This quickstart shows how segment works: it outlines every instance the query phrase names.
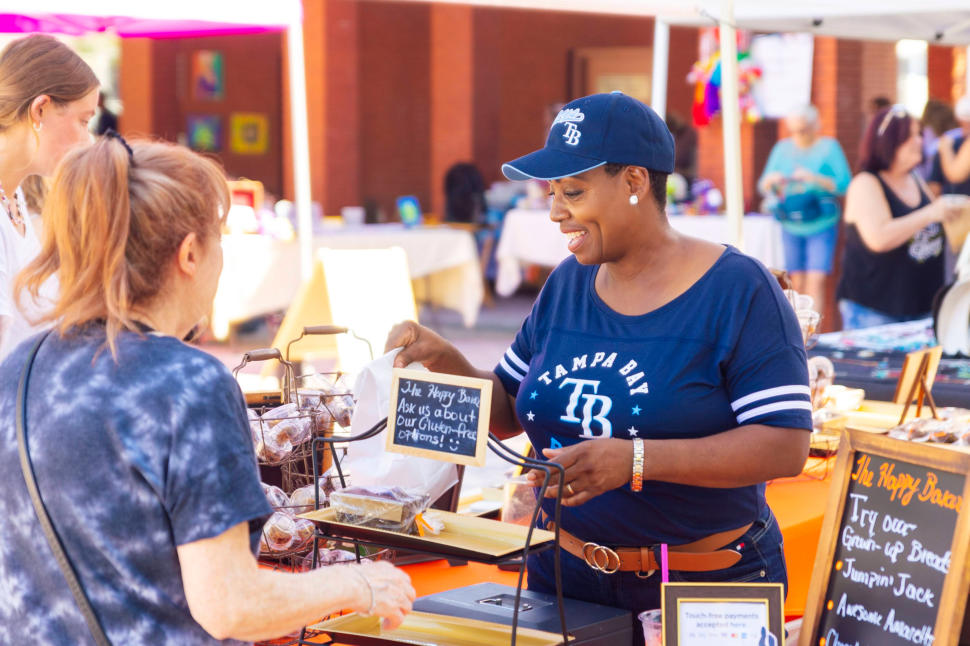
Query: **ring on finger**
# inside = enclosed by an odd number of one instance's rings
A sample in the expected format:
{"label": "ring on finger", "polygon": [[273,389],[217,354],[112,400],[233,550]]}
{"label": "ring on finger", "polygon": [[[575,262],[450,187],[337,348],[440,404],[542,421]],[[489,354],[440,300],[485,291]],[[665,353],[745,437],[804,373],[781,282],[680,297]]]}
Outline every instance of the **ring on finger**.
{"label": "ring on finger", "polygon": [[574,496],[576,492],[574,490],[571,483],[567,483],[565,487],[566,492],[571,496]]}

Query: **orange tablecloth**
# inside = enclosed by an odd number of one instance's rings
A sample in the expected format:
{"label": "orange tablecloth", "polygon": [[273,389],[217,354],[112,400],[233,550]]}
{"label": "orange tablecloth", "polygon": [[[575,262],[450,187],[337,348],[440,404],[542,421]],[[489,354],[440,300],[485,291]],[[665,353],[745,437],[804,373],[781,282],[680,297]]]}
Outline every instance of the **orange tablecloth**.
{"label": "orange tablecloth", "polygon": [[799,617],[803,615],[831,481],[831,469],[834,465],[834,458],[819,460],[812,458],[801,476],[773,481],[766,486],[766,498],[778,521],[783,533],[789,581],[789,586],[785,609],[786,616],[790,618]]}

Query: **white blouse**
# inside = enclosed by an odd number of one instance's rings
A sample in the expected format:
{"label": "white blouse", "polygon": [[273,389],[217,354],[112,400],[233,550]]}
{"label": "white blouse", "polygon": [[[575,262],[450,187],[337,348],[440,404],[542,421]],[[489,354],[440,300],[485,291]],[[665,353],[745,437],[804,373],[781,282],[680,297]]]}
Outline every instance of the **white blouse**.
{"label": "white blouse", "polygon": [[24,216],[25,232],[22,236],[14,226],[4,208],[0,204],[0,316],[7,318],[6,330],[0,341],[0,360],[4,359],[21,342],[35,333],[50,326],[50,324],[36,325],[31,321],[51,309],[58,295],[59,287],[56,277],[52,277],[41,287],[40,296],[36,301],[24,291],[21,304],[14,301],[13,288],[18,273],[40,253],[40,243],[28,212],[23,193],[18,189],[15,195],[20,211]]}

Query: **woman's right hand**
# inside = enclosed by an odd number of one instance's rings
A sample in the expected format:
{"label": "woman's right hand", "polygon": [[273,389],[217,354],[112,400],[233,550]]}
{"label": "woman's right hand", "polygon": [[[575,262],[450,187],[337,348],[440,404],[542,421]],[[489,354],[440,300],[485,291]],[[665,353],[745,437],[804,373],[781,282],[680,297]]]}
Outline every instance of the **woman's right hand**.
{"label": "woman's right hand", "polygon": [[970,197],[961,195],[948,194],[937,198],[930,204],[931,216],[933,222],[940,222],[951,221],[960,217],[964,213],[964,209],[970,204]]}
{"label": "woman's right hand", "polygon": [[433,331],[413,321],[405,321],[394,326],[389,333],[385,348],[385,353],[397,347],[403,347],[402,351],[395,357],[394,367],[405,367],[414,362],[421,363],[430,370],[441,372],[450,372],[463,358],[453,345]]}
{"label": "woman's right hand", "polygon": [[352,606],[352,609],[362,614],[369,614],[383,618],[383,628],[389,630],[397,628],[411,610],[416,594],[409,577],[404,571],[385,561],[378,561],[344,566],[354,569],[353,575],[361,581],[360,592],[357,596],[358,602]]}

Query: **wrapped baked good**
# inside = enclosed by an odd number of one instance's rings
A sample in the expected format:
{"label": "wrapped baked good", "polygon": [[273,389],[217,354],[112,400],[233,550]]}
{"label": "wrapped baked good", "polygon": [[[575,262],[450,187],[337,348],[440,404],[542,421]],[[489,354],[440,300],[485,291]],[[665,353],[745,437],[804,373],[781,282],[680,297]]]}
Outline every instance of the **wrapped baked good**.
{"label": "wrapped baked good", "polygon": [[303,376],[302,384],[306,389],[323,392],[322,405],[332,416],[337,423],[344,427],[349,427],[355,407],[351,391],[341,376],[333,383],[324,376],[319,374]]}
{"label": "wrapped baked good", "polygon": [[282,511],[286,511],[290,504],[290,498],[281,488],[261,482],[264,494],[270,504],[275,510]]}
{"label": "wrapped baked good", "polygon": [[287,457],[293,451],[293,445],[289,438],[286,427],[277,431],[273,428],[263,428],[259,436],[256,441],[255,449],[257,458],[264,462],[277,462]]}
{"label": "wrapped baked good", "polygon": [[[289,504],[294,513],[299,514],[308,512],[313,510],[316,504],[315,491],[315,487],[311,484],[297,489],[290,495]],[[326,496],[321,489],[320,494],[320,503],[322,507],[327,501]]]}
{"label": "wrapped baked good", "polygon": [[330,503],[335,512],[337,522],[352,524],[406,533],[417,533],[414,523],[416,515],[425,510],[430,502],[430,494],[412,494],[399,487],[369,487],[353,486],[333,492],[330,497]]}
{"label": "wrapped baked good", "polygon": [[290,549],[300,549],[308,545],[313,539],[315,527],[311,521],[301,518],[295,518],[294,542]]}
{"label": "wrapped baked good", "polygon": [[[356,560],[352,552],[344,550],[322,547],[317,550],[317,563],[316,567],[324,567],[338,564],[355,562]],[[313,569],[313,555],[312,551],[301,560],[300,568],[305,571]],[[365,557],[362,561],[369,561]]]}
{"label": "wrapped baked good", "polygon": [[275,512],[264,525],[261,538],[261,550],[267,552],[283,552],[292,548],[297,540],[297,527],[295,519],[283,512]]}

